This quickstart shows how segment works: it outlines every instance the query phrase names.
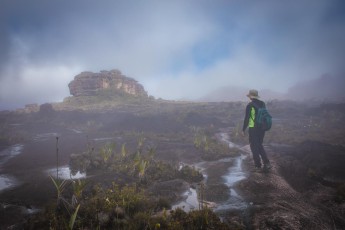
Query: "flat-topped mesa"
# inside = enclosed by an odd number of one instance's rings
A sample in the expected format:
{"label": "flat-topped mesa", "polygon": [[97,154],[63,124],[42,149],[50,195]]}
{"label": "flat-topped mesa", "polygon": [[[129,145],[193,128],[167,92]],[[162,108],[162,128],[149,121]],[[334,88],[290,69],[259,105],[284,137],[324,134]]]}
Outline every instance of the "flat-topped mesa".
{"label": "flat-topped mesa", "polygon": [[99,73],[87,72],[83,72],[75,76],[74,80],[72,80],[68,85],[70,90],[70,94],[74,96],[93,96],[98,94],[102,90],[109,89],[121,92],[140,97],[149,97],[143,86],[133,79],[123,75],[119,70],[112,70],[110,71],[102,71]]}

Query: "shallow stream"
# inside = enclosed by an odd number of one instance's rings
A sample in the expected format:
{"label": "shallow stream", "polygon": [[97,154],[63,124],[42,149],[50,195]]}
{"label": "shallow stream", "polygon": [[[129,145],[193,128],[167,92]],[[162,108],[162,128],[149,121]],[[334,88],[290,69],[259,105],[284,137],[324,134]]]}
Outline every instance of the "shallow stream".
{"label": "shallow stream", "polygon": [[[246,178],[246,174],[242,168],[242,161],[247,156],[248,148],[240,146],[230,141],[228,131],[223,131],[217,135],[220,140],[228,144],[229,148],[234,149],[234,148],[241,152],[241,155],[235,157],[222,159],[217,161],[209,162],[204,161],[193,165],[195,167],[199,169],[204,175],[205,179],[203,183],[207,186],[208,182],[212,179],[216,178],[217,183],[226,185],[228,189],[229,195],[227,200],[217,203],[208,203],[213,210],[220,213],[230,210],[242,210],[246,208],[247,204],[235,189],[235,184],[240,181]],[[195,210],[199,209],[198,188],[189,188],[183,195],[184,199],[180,202],[172,206],[174,210],[179,207],[186,211]],[[47,170],[46,174],[54,177],[58,177],[61,179],[75,179],[84,178],[88,175],[78,172],[72,173],[67,164],[59,167],[57,172],[56,167]],[[16,156],[22,152],[24,145],[18,144],[10,147],[0,152],[0,168],[10,159]],[[0,191],[19,185],[21,183],[17,179],[10,175],[0,174]],[[39,142],[44,141],[59,135],[56,133],[44,133],[35,136],[33,139],[34,142]],[[218,168],[222,165],[224,167],[223,174],[209,175],[208,170],[212,170],[214,168]],[[93,141],[103,141],[111,138],[97,138]],[[82,132],[73,130],[76,134],[80,134]]]}
{"label": "shallow stream", "polygon": [[[234,210],[243,210],[247,208],[247,204],[244,200],[238,193],[235,188],[235,184],[242,180],[246,178],[246,174],[242,167],[242,161],[246,158],[249,151],[248,146],[243,147],[231,142],[229,136],[227,132],[221,132],[218,136],[220,140],[228,144],[230,149],[236,149],[241,152],[241,155],[236,157],[222,159],[217,161],[209,162],[204,161],[193,165],[200,170],[203,174],[205,179],[203,183],[208,184],[208,180],[211,179],[207,173],[208,169],[219,168],[226,163],[230,163],[230,165],[221,177],[222,179],[220,183],[222,183],[228,187],[229,191],[229,199],[224,202],[211,204],[210,207],[216,212],[221,213],[225,211]],[[199,203],[198,194],[197,190],[190,188],[184,195],[185,199],[172,207],[175,209],[178,207],[181,208],[186,211],[187,211],[199,208]]]}

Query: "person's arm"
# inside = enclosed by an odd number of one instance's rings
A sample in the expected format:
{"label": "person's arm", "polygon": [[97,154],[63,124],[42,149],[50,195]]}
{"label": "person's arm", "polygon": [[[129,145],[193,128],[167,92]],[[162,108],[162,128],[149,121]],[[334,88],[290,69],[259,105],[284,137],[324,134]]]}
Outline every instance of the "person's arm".
{"label": "person's arm", "polygon": [[246,129],[247,129],[249,123],[250,113],[251,107],[250,103],[249,103],[246,108],[245,117],[244,119],[242,131],[244,135]]}

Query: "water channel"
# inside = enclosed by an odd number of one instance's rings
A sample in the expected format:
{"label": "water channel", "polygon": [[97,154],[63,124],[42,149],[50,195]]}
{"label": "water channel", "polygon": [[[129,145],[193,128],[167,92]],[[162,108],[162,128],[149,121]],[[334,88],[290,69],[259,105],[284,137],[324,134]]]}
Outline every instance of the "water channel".
{"label": "water channel", "polygon": [[[227,162],[233,163],[231,165],[222,177],[224,184],[228,187],[229,191],[229,198],[227,201],[210,205],[216,213],[220,213],[231,210],[245,210],[248,206],[245,200],[240,196],[236,190],[235,185],[240,181],[246,178],[246,174],[242,167],[242,161],[248,156],[249,150],[248,146],[243,147],[231,142],[229,137],[228,132],[225,131],[218,134],[218,136],[222,142],[224,142],[228,145],[230,149],[237,149],[241,153],[238,157],[227,158],[212,162],[200,162],[194,165],[193,166],[199,169],[203,174],[205,179],[203,183],[207,185],[208,180],[207,169],[212,167],[216,167]],[[186,191],[184,195],[185,199],[172,207],[172,209],[180,208],[186,211],[194,210],[199,208],[200,202],[198,196],[198,192],[195,188],[191,188]]]}
{"label": "water channel", "polygon": [[[247,147],[242,147],[230,141],[228,131],[224,131],[218,134],[219,139],[227,144],[229,148],[236,149],[241,153],[238,157],[227,158],[212,162],[200,162],[193,165],[195,167],[199,169],[204,175],[204,182],[207,186],[208,178],[207,170],[211,167],[217,167],[217,165],[227,163],[230,165],[221,177],[222,179],[222,183],[228,187],[229,191],[229,199],[224,202],[211,204],[211,207],[214,211],[219,213],[230,210],[243,210],[247,207],[247,203],[243,199],[238,193],[235,188],[235,184],[246,178],[246,174],[242,168],[242,162],[246,157],[249,150]],[[189,188],[183,195],[184,200],[172,206],[172,209],[181,208],[187,211],[199,209],[198,188]],[[54,168],[47,170],[45,174],[64,179],[74,179],[85,178],[87,174],[83,173],[77,172],[72,175],[71,171],[67,164],[59,167],[58,171]],[[16,156],[22,152],[24,146],[20,144],[10,146],[10,147],[0,152],[0,168],[10,159]],[[10,175],[0,175],[0,191],[19,185],[20,181]],[[58,136],[58,133],[44,133],[35,136],[32,141],[36,142],[45,141],[50,138]],[[93,141],[103,141],[113,138],[97,138]],[[72,131],[78,134],[82,132],[73,130]]]}

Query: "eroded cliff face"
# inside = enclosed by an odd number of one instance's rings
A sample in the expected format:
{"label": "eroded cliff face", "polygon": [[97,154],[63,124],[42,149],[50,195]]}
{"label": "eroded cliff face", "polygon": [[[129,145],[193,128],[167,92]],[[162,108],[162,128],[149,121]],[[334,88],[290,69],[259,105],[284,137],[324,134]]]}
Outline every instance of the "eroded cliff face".
{"label": "eroded cliff face", "polygon": [[135,80],[124,75],[118,70],[112,70],[110,71],[102,71],[99,73],[87,72],[83,72],[75,76],[74,80],[69,83],[70,94],[74,96],[90,96],[97,95],[101,90],[110,89],[117,91],[126,93],[131,95],[143,97],[148,97],[147,93],[144,89],[144,87]]}

